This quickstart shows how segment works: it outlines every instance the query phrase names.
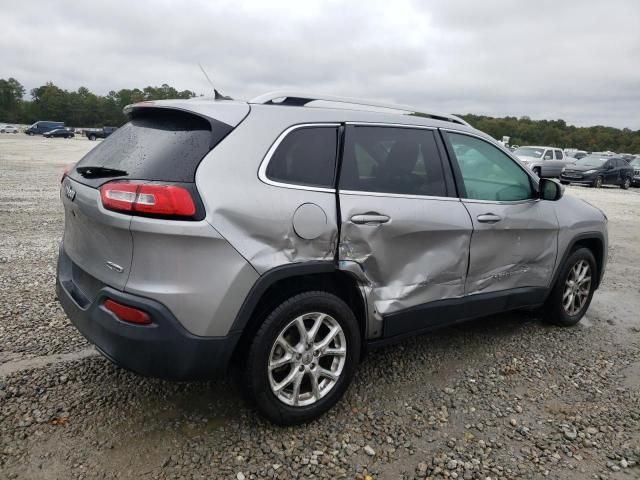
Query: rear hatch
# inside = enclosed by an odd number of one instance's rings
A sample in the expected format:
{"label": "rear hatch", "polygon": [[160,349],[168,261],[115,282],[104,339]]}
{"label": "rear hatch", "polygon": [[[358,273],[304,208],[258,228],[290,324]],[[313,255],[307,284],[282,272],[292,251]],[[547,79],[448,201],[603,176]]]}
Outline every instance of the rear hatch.
{"label": "rear hatch", "polygon": [[[72,262],[72,274],[74,285],[91,301],[103,284],[122,290],[126,285],[133,256],[133,242],[130,230],[132,215],[155,216],[153,212],[144,212],[120,210],[105,202],[100,190],[115,185],[151,185],[163,188],[178,188],[190,192],[195,205],[195,213],[188,220],[204,219],[204,209],[195,188],[195,172],[200,162],[235,126],[200,114],[146,103],[142,106],[129,109],[130,121],[99,144],[80,160],[66,175],[62,183],[61,196],[65,211],[65,224],[63,249]],[[248,113],[247,104],[237,104],[244,107]],[[244,116],[239,116],[238,124]]]}

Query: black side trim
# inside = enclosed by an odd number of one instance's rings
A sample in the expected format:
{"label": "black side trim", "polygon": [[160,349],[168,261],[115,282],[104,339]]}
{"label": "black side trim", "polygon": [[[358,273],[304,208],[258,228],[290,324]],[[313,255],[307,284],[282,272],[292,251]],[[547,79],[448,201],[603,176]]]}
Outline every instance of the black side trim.
{"label": "black side trim", "polygon": [[[582,240],[599,240],[603,249],[602,254],[603,257],[607,255],[607,253],[604,249],[605,243],[603,234],[600,232],[594,231],[592,232],[586,232],[576,235],[570,242],[565,250],[561,259],[557,264],[550,285],[549,293],[555,284],[561,269],[574,247],[576,243]],[[598,279],[595,288],[597,289],[599,286],[604,273],[602,266],[604,263],[604,258],[599,258],[597,257],[596,252],[593,252],[597,262],[599,262],[598,267],[602,270],[598,272]]]}
{"label": "black side trim", "polygon": [[524,287],[497,292],[482,293],[464,297],[436,301],[397,312],[383,317],[383,339],[370,342],[370,346],[375,347],[400,340],[406,337],[477,318],[520,308],[535,307],[543,304],[547,294],[547,288],[541,287]]}
{"label": "black side trim", "polygon": [[286,278],[305,275],[321,273],[330,273],[336,271],[336,264],[332,261],[319,261],[315,262],[307,262],[295,264],[290,264],[276,267],[262,274],[255,283],[247,295],[230,329],[230,334],[241,332],[249,321],[261,297],[270,286],[279,281]]}

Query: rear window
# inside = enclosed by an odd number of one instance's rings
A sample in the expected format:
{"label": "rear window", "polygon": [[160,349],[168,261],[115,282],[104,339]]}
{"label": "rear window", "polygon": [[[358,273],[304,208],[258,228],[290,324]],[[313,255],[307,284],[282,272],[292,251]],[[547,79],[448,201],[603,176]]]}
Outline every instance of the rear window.
{"label": "rear window", "polygon": [[[127,172],[120,178],[180,182],[193,182],[198,164],[214,144],[214,137],[220,140],[223,135],[215,135],[210,122],[198,116],[178,111],[157,110],[149,109],[143,116],[135,118],[117,130],[80,160],[75,167],[102,167]],[[73,177],[84,183],[99,184],[114,178],[102,178],[97,182],[82,177],[75,171]],[[223,130],[228,125],[220,123],[219,129]]]}

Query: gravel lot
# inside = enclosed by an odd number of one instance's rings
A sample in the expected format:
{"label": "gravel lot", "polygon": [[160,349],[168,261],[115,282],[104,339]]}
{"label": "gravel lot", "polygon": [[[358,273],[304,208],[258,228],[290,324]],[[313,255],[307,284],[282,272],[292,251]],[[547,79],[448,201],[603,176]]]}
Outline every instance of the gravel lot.
{"label": "gravel lot", "polygon": [[386,479],[441,478],[464,479],[511,478],[614,479],[640,478],[640,241],[640,190],[567,188],[567,194],[581,197],[605,210],[609,216],[610,256],[606,279],[581,325],[568,329],[547,326],[533,313],[515,313],[482,319],[374,352],[365,359],[348,394],[328,415],[304,427],[280,428],[261,421],[245,405],[233,382],[175,383],[143,378],[119,369],[97,354],[67,321],[54,295],[55,260],[64,218],[57,194],[62,166],[78,159],[96,144],[80,138],[70,140],[0,135],[0,478],[49,479],[90,478],[331,478]]}

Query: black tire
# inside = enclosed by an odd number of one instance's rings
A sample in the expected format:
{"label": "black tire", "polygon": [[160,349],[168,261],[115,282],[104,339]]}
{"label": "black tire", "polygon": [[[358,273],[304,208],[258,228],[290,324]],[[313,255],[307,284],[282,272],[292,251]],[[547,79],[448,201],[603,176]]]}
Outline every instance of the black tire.
{"label": "black tire", "polygon": [[33,136],[35,134],[33,132],[29,132],[28,134],[29,136]]}
{"label": "black tire", "polygon": [[89,135],[89,140],[94,141],[96,140],[96,136],[94,135]]}
{"label": "black tire", "polygon": [[[259,413],[272,422],[282,425],[292,425],[307,422],[318,417],[330,409],[342,396],[348,387],[356,370],[360,357],[361,340],[358,324],[354,314],[347,304],[337,296],[323,291],[311,291],[296,295],[278,306],[267,317],[255,335],[250,346],[244,373],[243,388],[248,399],[255,407]],[[290,406],[280,400],[272,390],[270,382],[268,365],[273,346],[280,333],[288,324],[301,315],[312,312],[327,313],[341,326],[346,342],[346,353],[344,366],[334,385],[324,396],[307,406]],[[292,363],[290,372],[297,368]]]}
{"label": "black tire", "polygon": [[[561,270],[545,304],[544,311],[544,318],[547,322],[564,327],[576,325],[582,318],[589,307],[591,302],[599,274],[594,255],[588,248],[581,247],[576,249],[570,254],[561,268]],[[589,273],[591,278],[588,295],[584,304],[577,312],[572,315],[568,313],[563,304],[563,295],[567,287],[567,283],[571,270],[581,261],[586,261],[589,265],[590,269]]]}
{"label": "black tire", "polygon": [[624,190],[628,190],[631,185],[631,179],[628,177],[626,177],[623,181],[623,183],[619,186]]}
{"label": "black tire", "polygon": [[592,183],[592,187],[595,188],[601,188],[603,184],[603,180],[602,176],[597,176]]}
{"label": "black tire", "polygon": [[570,185],[570,182],[566,181],[562,181],[561,179],[560,183],[563,185]]}

